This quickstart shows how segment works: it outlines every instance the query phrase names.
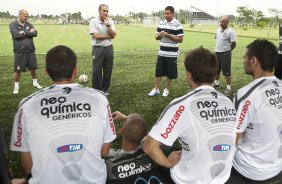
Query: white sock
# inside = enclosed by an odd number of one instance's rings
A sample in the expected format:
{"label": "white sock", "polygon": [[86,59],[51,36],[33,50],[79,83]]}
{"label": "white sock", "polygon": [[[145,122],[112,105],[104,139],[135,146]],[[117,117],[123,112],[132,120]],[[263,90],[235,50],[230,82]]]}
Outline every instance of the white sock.
{"label": "white sock", "polygon": [[219,80],[215,80],[214,83],[217,85],[219,85]]}
{"label": "white sock", "polygon": [[227,85],[227,90],[228,88],[231,92],[231,85]]}
{"label": "white sock", "polygon": [[37,84],[37,82],[38,84],[37,79],[33,79],[32,78],[33,84]]}
{"label": "white sock", "polygon": [[19,88],[19,82],[14,82],[14,86],[15,88]]}

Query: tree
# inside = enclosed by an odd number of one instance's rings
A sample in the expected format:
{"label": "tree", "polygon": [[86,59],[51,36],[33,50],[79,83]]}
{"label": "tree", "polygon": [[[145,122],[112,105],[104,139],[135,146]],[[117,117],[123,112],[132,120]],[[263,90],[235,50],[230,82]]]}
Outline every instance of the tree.
{"label": "tree", "polygon": [[273,24],[275,28],[279,25],[280,21],[280,17],[282,17],[282,11],[278,9],[274,8],[270,8],[268,9],[270,13],[274,15]]}
{"label": "tree", "polygon": [[248,28],[248,25],[252,25],[250,24],[252,23],[255,11],[253,9],[249,9],[248,6],[239,6],[236,11],[239,15],[239,17],[240,27],[244,27],[245,25],[245,28]]}

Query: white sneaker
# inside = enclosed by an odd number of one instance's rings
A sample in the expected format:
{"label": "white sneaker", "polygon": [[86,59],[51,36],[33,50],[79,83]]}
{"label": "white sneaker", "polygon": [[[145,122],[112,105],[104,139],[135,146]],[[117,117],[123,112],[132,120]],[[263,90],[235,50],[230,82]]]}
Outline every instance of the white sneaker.
{"label": "white sneaker", "polygon": [[36,87],[38,88],[36,89],[42,89],[42,86],[39,85],[39,83],[33,83],[33,86]]}
{"label": "white sneaker", "polygon": [[14,87],[13,94],[18,94],[19,90],[19,87]]}
{"label": "white sneaker", "polygon": [[169,95],[169,91],[165,88],[163,91],[163,92],[162,96],[165,97],[167,97]]}
{"label": "white sneaker", "polygon": [[154,87],[152,90],[148,95],[149,96],[156,96],[160,95],[160,91],[155,89]]}

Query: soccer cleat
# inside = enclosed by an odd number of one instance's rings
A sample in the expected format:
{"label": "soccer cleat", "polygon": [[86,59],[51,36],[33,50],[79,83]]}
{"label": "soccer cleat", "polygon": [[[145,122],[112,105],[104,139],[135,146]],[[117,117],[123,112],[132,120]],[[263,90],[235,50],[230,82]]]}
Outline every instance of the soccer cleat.
{"label": "soccer cleat", "polygon": [[19,87],[15,87],[13,91],[13,94],[18,94],[19,90]]}
{"label": "soccer cleat", "polygon": [[215,82],[213,82],[212,85],[212,87],[217,88],[221,87],[220,86],[220,84],[215,84]]}
{"label": "soccer cleat", "polygon": [[33,83],[33,86],[37,88],[38,89],[42,89],[42,86],[39,85],[39,83]]}
{"label": "soccer cleat", "polygon": [[232,91],[228,89],[227,88],[224,92],[224,95],[228,97],[231,97],[232,93]]}
{"label": "soccer cleat", "polygon": [[160,95],[160,91],[155,89],[154,87],[152,90],[148,95],[149,96],[156,96]]}
{"label": "soccer cleat", "polygon": [[163,92],[162,96],[165,97],[167,97],[169,95],[169,91],[165,88],[163,91]]}

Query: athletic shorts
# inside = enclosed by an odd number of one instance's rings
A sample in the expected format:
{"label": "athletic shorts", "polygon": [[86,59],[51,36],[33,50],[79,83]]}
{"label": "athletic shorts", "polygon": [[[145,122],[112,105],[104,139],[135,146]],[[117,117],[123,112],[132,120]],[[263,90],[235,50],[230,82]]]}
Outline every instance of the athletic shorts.
{"label": "athletic shorts", "polygon": [[216,54],[218,61],[219,65],[219,69],[218,73],[220,73],[222,69],[222,74],[227,77],[230,76],[231,76],[231,51],[227,51],[225,52],[216,52]]}
{"label": "athletic shorts", "polygon": [[36,57],[35,52],[27,52],[25,53],[14,53],[14,71],[17,72],[26,72],[27,67],[28,69],[29,70],[36,70],[37,68],[37,61]]}
{"label": "athletic shorts", "polygon": [[177,68],[177,57],[168,57],[158,56],[157,62],[156,65],[155,77],[165,77],[165,76],[169,78],[170,79],[176,79],[178,77]]}

